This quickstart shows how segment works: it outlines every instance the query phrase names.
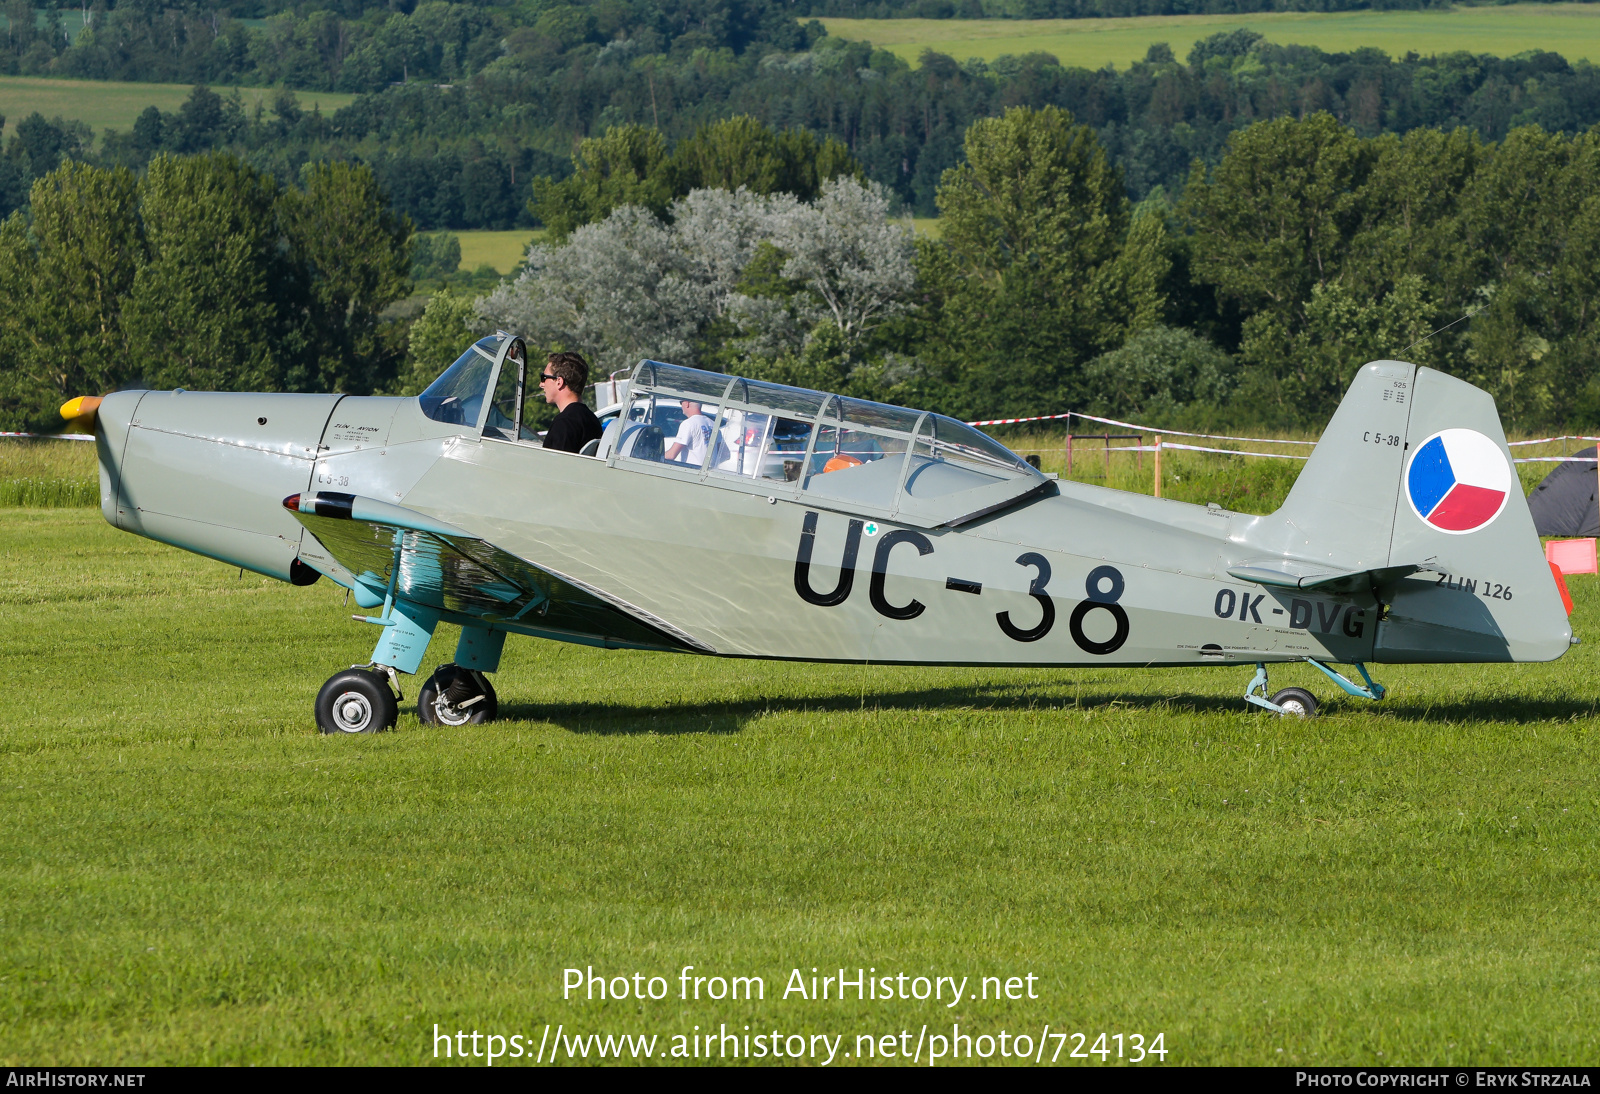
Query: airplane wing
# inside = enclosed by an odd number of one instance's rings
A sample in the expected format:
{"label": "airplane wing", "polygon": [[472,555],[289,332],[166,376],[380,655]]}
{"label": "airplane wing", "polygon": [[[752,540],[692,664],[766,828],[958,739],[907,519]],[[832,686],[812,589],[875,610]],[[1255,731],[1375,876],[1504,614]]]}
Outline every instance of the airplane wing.
{"label": "airplane wing", "polygon": [[713,649],[658,617],[579,580],[516,556],[458,527],[406,508],[351,494],[324,492],[289,496],[282,503],[351,577],[378,598],[388,589],[399,543],[399,568],[394,593],[405,600],[495,624],[509,630],[567,638],[581,636],[612,646],[712,653]]}
{"label": "airplane wing", "polygon": [[1240,580],[1274,587],[1331,592],[1346,592],[1374,589],[1428,568],[1428,563],[1363,570],[1347,570],[1316,563],[1290,559],[1274,559],[1249,561],[1228,569],[1228,574]]}

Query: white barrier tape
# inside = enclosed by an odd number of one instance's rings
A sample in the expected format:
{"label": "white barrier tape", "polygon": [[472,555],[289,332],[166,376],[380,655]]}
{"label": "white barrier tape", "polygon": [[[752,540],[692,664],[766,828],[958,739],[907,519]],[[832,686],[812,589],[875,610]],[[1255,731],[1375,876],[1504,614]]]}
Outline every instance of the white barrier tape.
{"label": "white barrier tape", "polygon": [[1514,459],[1514,463],[1550,462],[1566,463],[1570,462],[1597,463],[1597,457],[1528,457]]}
{"label": "white barrier tape", "polygon": [[1075,411],[1061,414],[1027,417],[997,419],[966,422],[970,426],[981,426],[1024,423],[1028,422],[1064,419],[1079,416]]}
{"label": "white barrier tape", "polygon": [[95,441],[94,435],[72,434],[47,434],[19,432],[0,431],[0,437],[8,437],[81,441]]}
{"label": "white barrier tape", "polygon": [[[1246,456],[1308,460],[1310,456],[1291,454],[1264,453],[1236,450],[1232,450],[1190,445],[1174,442],[1163,442],[1160,446],[1148,445],[1117,447],[1108,450],[1114,452],[1154,452],[1166,450],[1180,450]],[[1086,457],[1106,451],[1106,449],[1095,448],[1086,453]]]}
{"label": "white barrier tape", "polygon": [[1079,412],[1068,412],[1060,414],[1024,417],[971,421],[964,423],[975,427],[1078,418],[1139,431],[1145,434],[1182,436],[1204,439],[1217,439],[1247,442],[1280,444],[1304,446],[1313,446],[1318,442],[1196,433],[1135,424]]}
{"label": "white barrier tape", "polygon": [[1312,441],[1305,441],[1204,434],[1158,428],[1120,421],[1074,411],[1074,416],[1111,425],[1138,430],[1148,434],[1182,436],[1206,439],[1220,439],[1249,442],[1313,446],[1318,442]]}
{"label": "white barrier tape", "polygon": [[[1162,449],[1172,449],[1234,455],[1303,460],[1307,460],[1311,457],[1292,454],[1264,453],[1234,450],[1228,450],[1177,443],[1168,443],[1164,442],[1158,447]],[[1143,451],[1157,451],[1158,446],[1147,446],[1142,448]]]}
{"label": "white barrier tape", "polygon": [[1508,447],[1524,446],[1573,440],[1590,441],[1600,441],[1600,437],[1575,435],[1551,437],[1546,438],[1508,442]]}

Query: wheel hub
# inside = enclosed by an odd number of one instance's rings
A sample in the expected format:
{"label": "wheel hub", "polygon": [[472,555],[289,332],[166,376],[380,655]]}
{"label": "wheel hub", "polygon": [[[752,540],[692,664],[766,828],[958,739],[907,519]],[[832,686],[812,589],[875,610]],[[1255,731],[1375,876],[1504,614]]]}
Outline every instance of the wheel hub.
{"label": "wheel hub", "polygon": [[355,691],[349,691],[338,695],[333,704],[333,711],[339,730],[349,733],[360,733],[370,725],[373,717],[373,710],[367,697]]}
{"label": "wheel hub", "polygon": [[454,707],[442,692],[435,699],[433,704],[435,715],[440,723],[453,726],[466,724],[471,716],[471,710]]}

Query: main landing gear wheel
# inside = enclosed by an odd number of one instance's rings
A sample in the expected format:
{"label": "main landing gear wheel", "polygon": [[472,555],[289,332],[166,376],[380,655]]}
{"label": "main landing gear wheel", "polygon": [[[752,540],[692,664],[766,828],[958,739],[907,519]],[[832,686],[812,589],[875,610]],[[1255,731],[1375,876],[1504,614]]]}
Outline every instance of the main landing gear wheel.
{"label": "main landing gear wheel", "polygon": [[418,713],[421,723],[454,726],[490,722],[497,716],[497,697],[492,685],[482,673],[462,668],[453,663],[440,666],[423,686],[418,695]]}
{"label": "main landing gear wheel", "polygon": [[317,697],[315,705],[316,718],[320,731],[325,734],[347,734],[376,733],[395,725],[398,714],[398,704],[385,676],[368,669],[354,668],[336,674],[324,684]]}
{"label": "main landing gear wheel", "polygon": [[1311,718],[1317,715],[1317,701],[1312,693],[1304,689],[1296,687],[1290,687],[1278,691],[1269,698],[1271,702],[1283,708],[1283,715],[1305,718]]}

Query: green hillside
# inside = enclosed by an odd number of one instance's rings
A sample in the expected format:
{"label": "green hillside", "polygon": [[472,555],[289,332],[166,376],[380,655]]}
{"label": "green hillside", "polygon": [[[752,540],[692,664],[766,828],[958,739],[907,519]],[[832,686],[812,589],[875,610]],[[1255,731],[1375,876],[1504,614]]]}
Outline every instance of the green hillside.
{"label": "green hillside", "polygon": [[[6,136],[14,134],[17,121],[36,111],[50,119],[58,116],[87,124],[98,134],[106,128],[129,129],[139,114],[152,104],[167,112],[176,112],[191,92],[190,85],[57,79],[21,76],[0,76],[0,115],[4,115]],[[354,101],[355,95],[329,92],[300,92],[296,95],[307,112],[316,106],[327,114]],[[272,94],[271,89],[247,88],[239,89],[247,112]],[[217,88],[219,94],[230,95],[229,89]]]}
{"label": "green hillside", "polygon": [[1117,19],[1035,20],[822,19],[831,36],[868,41],[913,63],[926,48],[963,60],[974,56],[988,61],[1005,54],[1052,53],[1065,65],[1099,68],[1108,64],[1123,67],[1143,58],[1151,43],[1166,42],[1181,59],[1198,39],[1243,27],[1266,35],[1274,42],[1310,45],[1338,53],[1373,46],[1397,57],[1411,50],[1423,55],[1463,50],[1506,57],[1532,50],[1557,51],[1570,60],[1600,60],[1600,4],[1524,4],[1434,11],[1293,12],[1246,15],[1155,16]]}

